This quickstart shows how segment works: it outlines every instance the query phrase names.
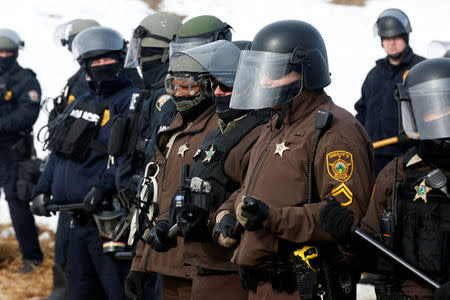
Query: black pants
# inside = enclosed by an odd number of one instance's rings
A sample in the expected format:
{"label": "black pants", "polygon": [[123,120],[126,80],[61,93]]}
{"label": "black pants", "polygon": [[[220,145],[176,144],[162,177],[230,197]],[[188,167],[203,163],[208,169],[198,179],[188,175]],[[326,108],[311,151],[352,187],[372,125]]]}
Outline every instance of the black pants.
{"label": "black pants", "polygon": [[71,300],[86,299],[98,299],[123,300],[127,299],[124,290],[124,281],[129,271],[131,265],[131,261],[122,261],[116,260],[113,256],[104,254],[102,245],[104,241],[100,236],[97,228],[95,224],[81,225],[76,225],[69,230],[69,235],[68,256],[66,261],[65,272],[69,297]]}
{"label": "black pants", "polygon": [[39,261],[43,261],[43,255],[39,245],[38,238],[37,227],[36,229],[34,218],[30,210],[29,203],[32,200],[24,201],[18,199],[16,191],[16,185],[18,170],[18,162],[20,158],[17,153],[8,151],[0,151],[0,187],[3,187],[6,199],[8,203],[11,218],[17,239],[24,259]]}

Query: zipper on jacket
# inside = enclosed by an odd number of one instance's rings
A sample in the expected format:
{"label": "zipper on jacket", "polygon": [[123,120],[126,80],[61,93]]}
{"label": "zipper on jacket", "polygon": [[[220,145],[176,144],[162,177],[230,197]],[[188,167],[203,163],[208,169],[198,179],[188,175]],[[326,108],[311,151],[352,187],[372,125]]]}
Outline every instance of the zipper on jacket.
{"label": "zipper on jacket", "polygon": [[[271,143],[276,137],[284,131],[285,127],[284,124],[282,128],[282,129],[278,131],[275,135],[271,137],[267,144],[265,146],[263,150],[260,154],[254,168],[253,168],[249,181],[249,183],[246,189],[245,194],[246,196],[248,192],[253,180],[254,175],[262,160],[262,159]],[[234,260],[233,263],[237,264],[240,253],[241,247],[238,247],[238,249]],[[273,122],[269,123],[272,124],[272,123]]]}

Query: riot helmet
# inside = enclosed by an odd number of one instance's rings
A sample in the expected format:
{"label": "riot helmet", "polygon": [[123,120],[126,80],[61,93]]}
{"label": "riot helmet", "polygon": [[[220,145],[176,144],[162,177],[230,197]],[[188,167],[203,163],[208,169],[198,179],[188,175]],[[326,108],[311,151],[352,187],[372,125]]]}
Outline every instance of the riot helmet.
{"label": "riot helmet", "polygon": [[193,59],[199,64],[210,74],[215,78],[212,81],[212,91],[217,113],[221,119],[227,122],[241,114],[241,112],[229,108],[229,105],[235,77],[240,55],[240,49],[232,42],[225,40],[219,40],[214,42],[189,49],[174,54],[172,59],[176,61],[178,57],[185,55]]}
{"label": "riot helmet", "polygon": [[412,30],[409,19],[406,14],[402,11],[398,9],[387,9],[380,14],[374,26],[374,35],[376,36],[378,35],[381,39],[386,38],[400,36],[406,36],[406,41],[408,44],[408,38],[409,34]]}
{"label": "riot helmet", "polygon": [[162,63],[168,62],[170,42],[174,39],[182,24],[181,20],[177,17],[168,13],[158,12],[144,18],[139,25],[134,31],[130,41],[125,62],[125,68],[133,67],[137,65],[138,57],[141,68],[143,63],[150,61],[154,61],[158,60]]}
{"label": "riot helmet", "polygon": [[24,46],[24,43],[20,38],[17,33],[12,30],[8,29],[0,29],[0,51],[9,51],[14,52],[20,49]]}
{"label": "riot helmet", "polygon": [[72,52],[72,44],[73,40],[77,34],[86,29],[91,27],[100,26],[100,25],[97,21],[90,19],[75,19],[68,22],[61,24],[54,29],[53,39],[56,45],[67,46],[68,50]]}
{"label": "riot helmet", "polygon": [[230,107],[237,109],[256,109],[277,106],[288,102],[300,94],[303,88],[310,90],[322,89],[331,83],[326,48],[323,40],[316,28],[306,22],[295,20],[284,20],[267,25],[258,32],[253,40],[250,49],[242,51],[236,77]]}
{"label": "riot helmet", "polygon": [[423,140],[450,139],[450,58],[434,58],[423,61],[414,66],[408,73],[403,83],[397,84],[396,93],[396,98],[401,104],[402,123],[406,134],[413,139]]}
{"label": "riot helmet", "polygon": [[[125,54],[125,42],[121,35],[116,31],[110,28],[100,26],[98,27],[91,27],[79,33],[73,41],[73,46],[72,53],[74,57],[86,71],[86,72],[90,77],[92,82],[99,83],[118,79],[123,69],[123,62]],[[92,63],[99,58],[112,58],[116,62],[100,66],[92,66]]]}
{"label": "riot helmet", "polygon": [[181,27],[174,41],[170,42],[170,54],[212,42],[218,40],[226,40],[231,41],[232,35],[231,30],[231,26],[223,22],[217,17],[209,15],[201,15],[193,18],[184,23]]}
{"label": "riot helmet", "polygon": [[9,29],[0,29],[0,51],[13,52],[8,56],[4,57],[0,57],[0,74],[10,69],[17,63],[18,51],[20,49],[24,46],[24,42],[20,38],[17,33]]}

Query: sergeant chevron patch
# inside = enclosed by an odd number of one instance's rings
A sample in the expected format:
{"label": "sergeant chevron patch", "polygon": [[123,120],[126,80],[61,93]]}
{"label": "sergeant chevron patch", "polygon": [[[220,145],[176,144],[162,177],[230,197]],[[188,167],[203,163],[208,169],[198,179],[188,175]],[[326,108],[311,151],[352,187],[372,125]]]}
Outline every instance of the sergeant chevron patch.
{"label": "sergeant chevron patch", "polygon": [[349,201],[342,203],[341,202],[341,206],[348,206],[353,203],[352,202],[353,198],[353,194],[349,188],[344,184],[346,183],[342,183],[341,185],[332,190],[332,196],[336,197],[337,196],[341,194],[345,194],[344,195]]}

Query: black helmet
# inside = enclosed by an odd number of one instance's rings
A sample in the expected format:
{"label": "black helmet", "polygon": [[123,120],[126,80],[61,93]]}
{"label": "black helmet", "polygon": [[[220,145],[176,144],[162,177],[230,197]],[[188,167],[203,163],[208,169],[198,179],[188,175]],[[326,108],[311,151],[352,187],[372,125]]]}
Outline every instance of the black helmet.
{"label": "black helmet", "polygon": [[407,75],[403,84],[397,84],[396,96],[401,103],[402,120],[405,131],[408,136],[414,139],[426,140],[439,139],[446,139],[450,138],[450,58],[433,58],[419,63],[412,68]]}
{"label": "black helmet", "polygon": [[[289,101],[301,92],[302,86],[309,90],[321,89],[329,85],[331,81],[329,72],[326,47],[320,33],[311,25],[305,22],[296,20],[284,20],[267,25],[258,32],[252,42],[250,50],[242,51],[231,103],[231,108],[244,109],[254,109],[279,105]],[[261,80],[265,77],[275,80],[293,72],[302,78],[281,87],[265,87]]]}
{"label": "black helmet", "polygon": [[384,38],[400,36],[404,35],[408,36],[412,30],[409,19],[406,14],[402,11],[398,9],[387,9],[380,14],[374,26],[374,34],[380,36],[380,38]]}
{"label": "black helmet", "polygon": [[101,26],[96,26],[84,30],[78,34],[76,36],[72,44],[72,52],[73,56],[80,64],[89,59],[97,57],[109,52],[117,52],[120,56],[122,61],[124,59],[126,46],[125,40],[122,37],[118,32],[110,28]]}

